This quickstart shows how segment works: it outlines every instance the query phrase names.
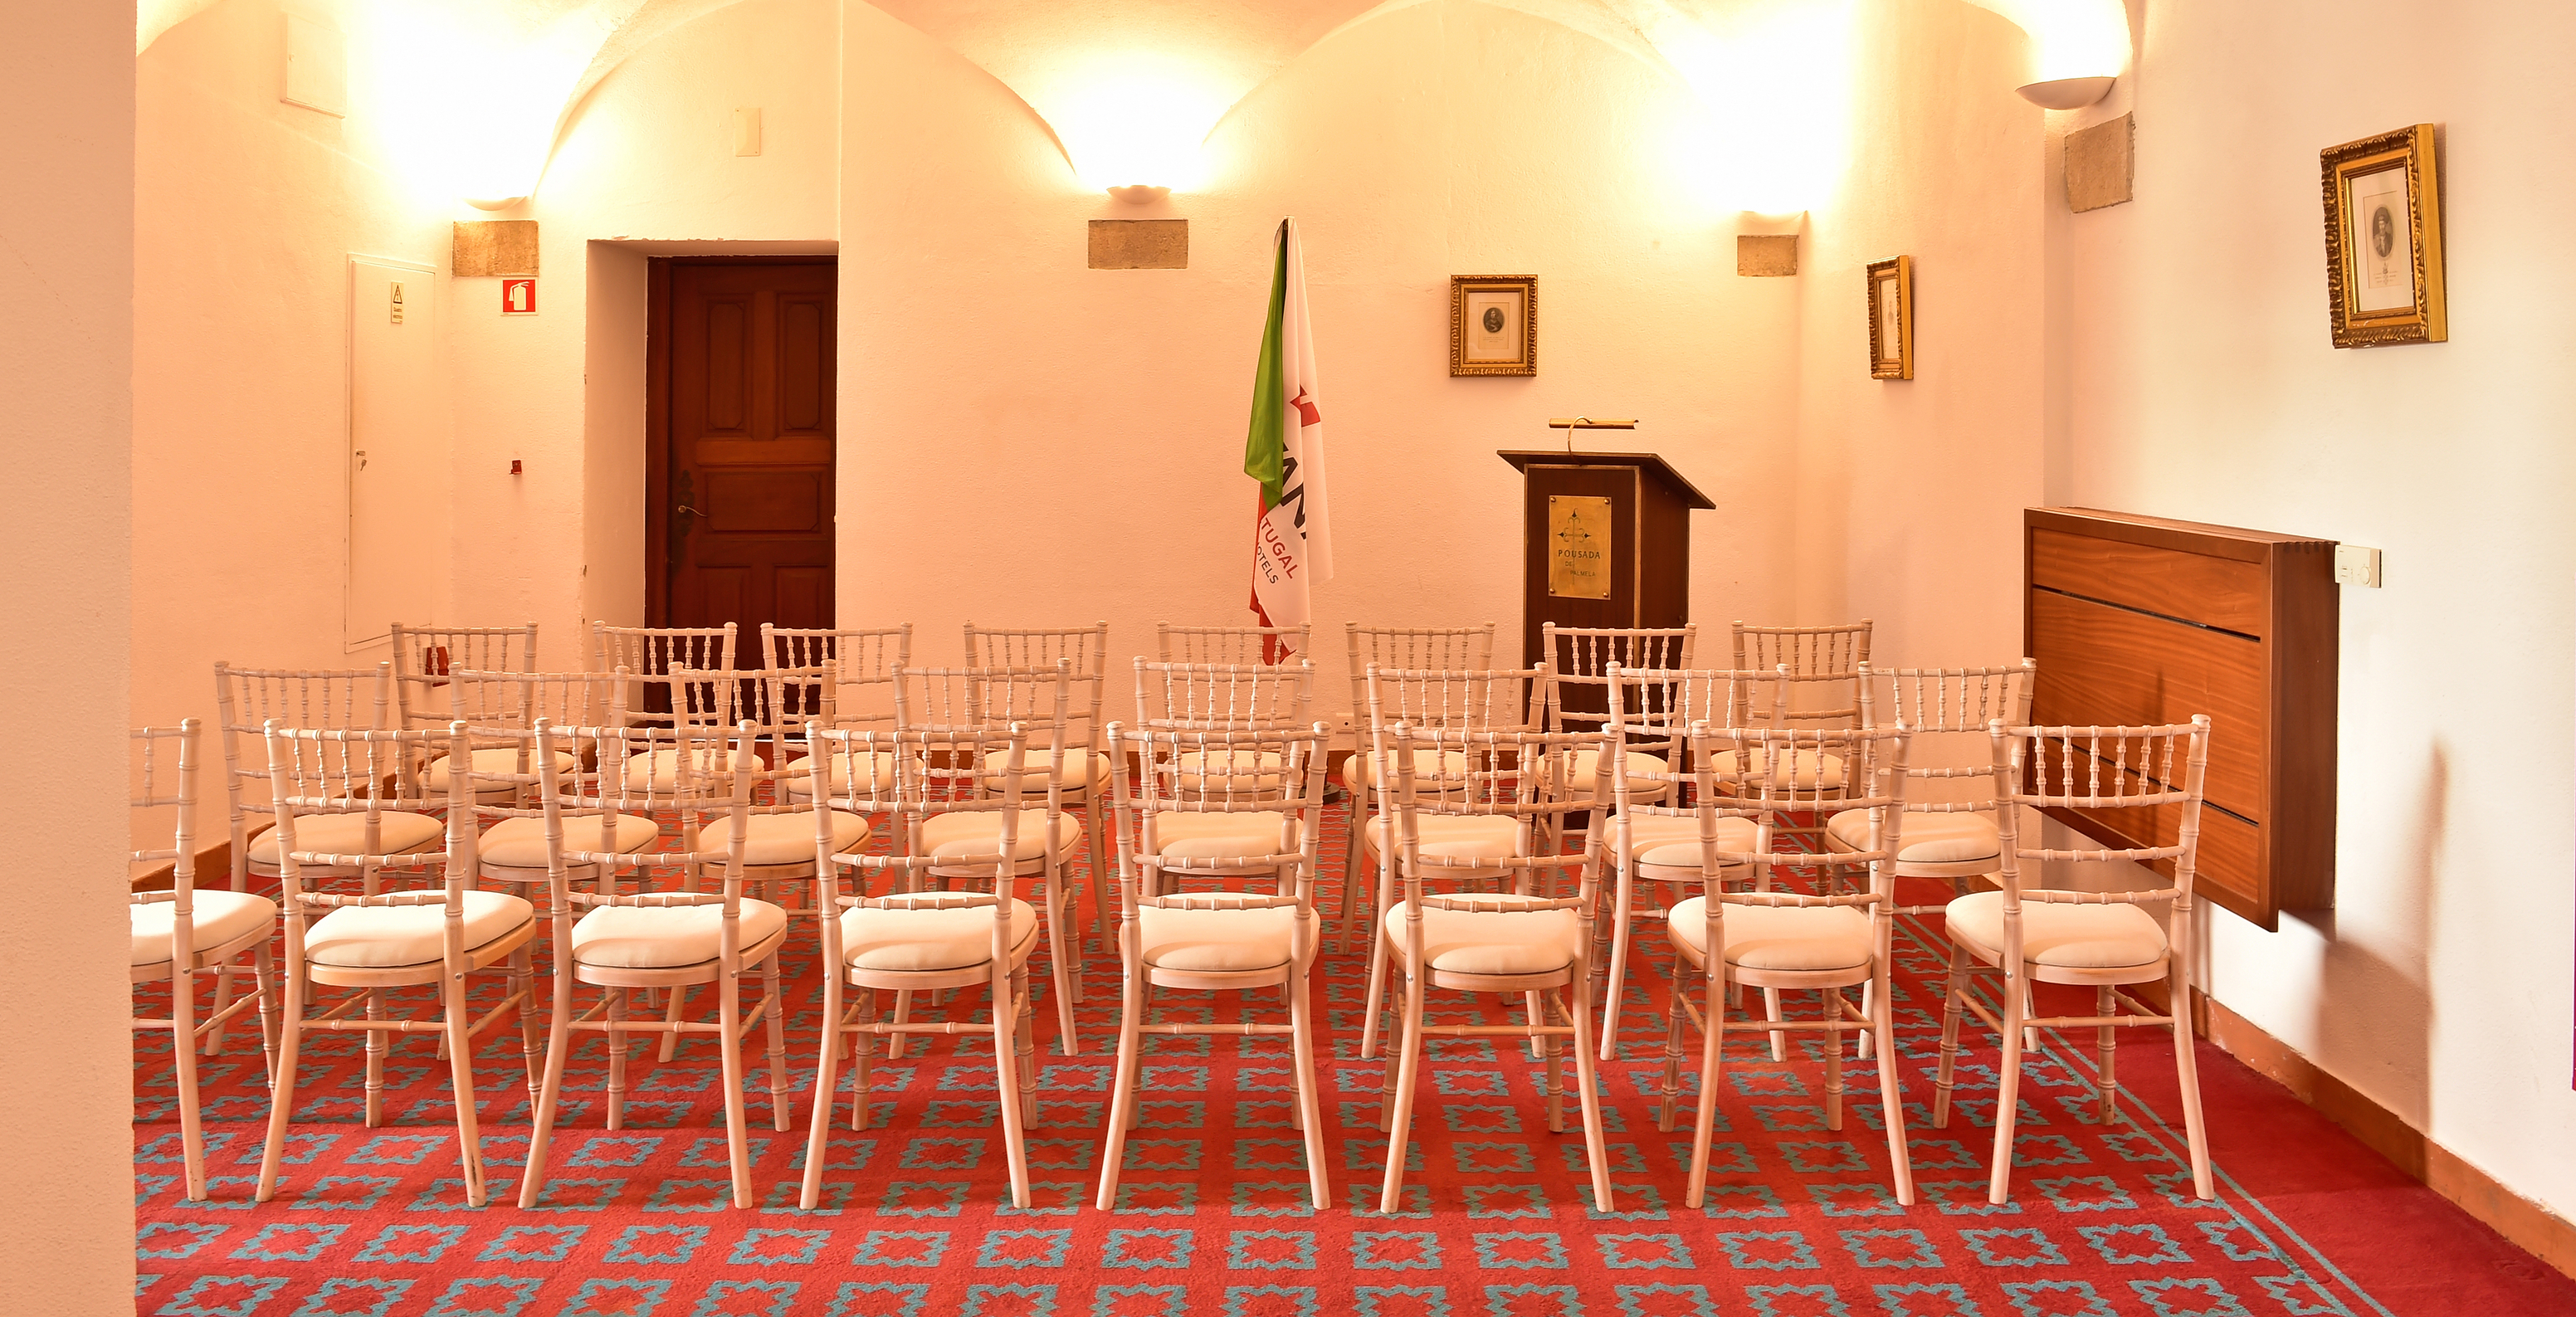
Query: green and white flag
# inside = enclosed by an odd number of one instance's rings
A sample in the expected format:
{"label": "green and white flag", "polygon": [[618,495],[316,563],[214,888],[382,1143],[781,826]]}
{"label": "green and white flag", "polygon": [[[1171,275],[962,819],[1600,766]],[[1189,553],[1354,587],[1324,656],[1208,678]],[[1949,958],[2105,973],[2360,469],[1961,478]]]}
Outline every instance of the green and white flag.
{"label": "green and white flag", "polygon": [[[1273,281],[1256,375],[1243,470],[1259,484],[1250,606],[1263,627],[1295,627],[1312,621],[1310,587],[1333,576],[1319,392],[1299,239],[1293,218],[1284,220],[1277,233]],[[1265,662],[1277,663],[1290,658],[1294,643],[1281,639],[1265,645]]]}

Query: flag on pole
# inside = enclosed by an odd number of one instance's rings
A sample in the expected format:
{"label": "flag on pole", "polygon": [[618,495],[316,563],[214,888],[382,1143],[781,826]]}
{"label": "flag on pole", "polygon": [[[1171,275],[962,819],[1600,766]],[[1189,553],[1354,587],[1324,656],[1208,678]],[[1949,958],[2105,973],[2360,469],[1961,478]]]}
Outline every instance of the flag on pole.
{"label": "flag on pole", "polygon": [[[1332,578],[1333,564],[1327,509],[1321,411],[1300,245],[1294,219],[1286,219],[1276,234],[1273,282],[1258,362],[1243,470],[1259,484],[1250,606],[1262,627],[1294,627],[1312,622],[1310,586]],[[1292,656],[1293,641],[1275,637],[1264,646],[1264,661],[1277,664]]]}

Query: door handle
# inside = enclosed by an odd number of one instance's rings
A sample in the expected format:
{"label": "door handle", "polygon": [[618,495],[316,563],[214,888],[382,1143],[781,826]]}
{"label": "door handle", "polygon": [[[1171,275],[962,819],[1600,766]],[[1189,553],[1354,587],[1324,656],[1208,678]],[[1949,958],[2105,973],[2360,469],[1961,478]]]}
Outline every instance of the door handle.
{"label": "door handle", "polygon": [[675,562],[684,560],[684,547],[695,518],[705,516],[704,511],[692,505],[695,497],[692,472],[683,469],[674,473],[672,493],[676,501],[672,509],[669,534],[672,556]]}

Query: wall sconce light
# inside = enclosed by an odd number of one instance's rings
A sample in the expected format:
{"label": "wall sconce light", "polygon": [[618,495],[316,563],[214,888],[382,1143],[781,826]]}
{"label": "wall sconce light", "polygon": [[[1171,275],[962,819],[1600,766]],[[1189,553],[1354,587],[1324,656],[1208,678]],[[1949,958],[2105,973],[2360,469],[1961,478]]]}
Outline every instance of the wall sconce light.
{"label": "wall sconce light", "polygon": [[2095,104],[2105,96],[2116,81],[2115,76],[2090,76],[2053,79],[2023,85],[2016,90],[2027,101],[2048,110],[2072,110]]}

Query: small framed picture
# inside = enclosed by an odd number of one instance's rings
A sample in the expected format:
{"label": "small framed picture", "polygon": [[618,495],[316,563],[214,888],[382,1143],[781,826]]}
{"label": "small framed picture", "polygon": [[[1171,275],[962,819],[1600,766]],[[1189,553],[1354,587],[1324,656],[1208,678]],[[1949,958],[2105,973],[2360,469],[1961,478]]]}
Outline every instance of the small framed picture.
{"label": "small framed picture", "polygon": [[1910,256],[1901,256],[1867,265],[1869,325],[1870,375],[1878,379],[1910,380],[1915,377],[1913,348],[1914,310]]}
{"label": "small framed picture", "polygon": [[1455,376],[1494,375],[1535,375],[1535,278],[1530,276],[1452,276],[1450,375]]}
{"label": "small framed picture", "polygon": [[2447,341],[2447,328],[2436,126],[2421,124],[2321,151],[2331,337],[2337,348]]}

